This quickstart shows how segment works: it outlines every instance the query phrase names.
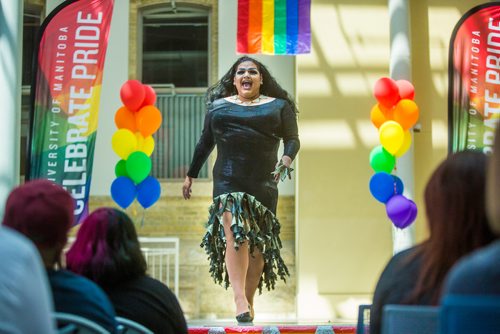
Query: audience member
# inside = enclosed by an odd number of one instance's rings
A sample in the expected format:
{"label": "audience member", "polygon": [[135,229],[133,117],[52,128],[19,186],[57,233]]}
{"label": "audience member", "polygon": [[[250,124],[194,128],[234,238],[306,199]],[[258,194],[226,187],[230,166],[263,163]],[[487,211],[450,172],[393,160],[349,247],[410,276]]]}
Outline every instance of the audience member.
{"label": "audience member", "polygon": [[446,282],[443,294],[500,294],[500,186],[500,124],[496,131],[493,154],[490,160],[487,178],[487,189],[486,196],[487,210],[490,226],[498,238],[495,242],[488,246],[475,252],[458,262],[456,266],[451,270]]}
{"label": "audience member", "polygon": [[487,158],[483,153],[471,151],[466,151],[449,155],[438,167],[432,175],[426,186],[425,193],[425,207],[429,230],[429,238],[420,244],[397,254],[391,259],[381,275],[375,290],[371,312],[370,329],[371,334],[380,334],[381,327],[383,307],[389,304],[437,305],[445,276],[454,263],[463,256],[491,242],[494,236],[487,222],[484,204],[485,181]]}
{"label": "audience member", "polygon": [[46,268],[56,311],[78,315],[94,321],[111,332],[115,332],[117,325],[115,318],[115,313],[111,303],[103,291],[93,282],[69,271],[60,269],[60,260],[63,249],[67,241],[67,235],[73,223],[73,213],[74,203],[69,193],[59,186],[47,180],[34,180],[14,189],[7,199],[3,224],[14,229],[28,237],[37,247]]}
{"label": "audience member", "polygon": [[54,333],[54,324],[52,320],[53,306],[46,275],[39,255],[32,243],[21,235],[5,227],[0,226],[0,282],[0,333],[22,334],[27,333]]}
{"label": "audience member", "polygon": [[75,240],[67,255],[67,263],[68,269],[85,276],[97,283],[105,290],[114,305],[117,315],[138,322],[158,334],[165,333],[187,333],[187,327],[182,310],[175,296],[166,285],[146,275],[147,265],[141,250],[134,224],[124,212],[111,208],[100,208],[95,211],[84,220]]}

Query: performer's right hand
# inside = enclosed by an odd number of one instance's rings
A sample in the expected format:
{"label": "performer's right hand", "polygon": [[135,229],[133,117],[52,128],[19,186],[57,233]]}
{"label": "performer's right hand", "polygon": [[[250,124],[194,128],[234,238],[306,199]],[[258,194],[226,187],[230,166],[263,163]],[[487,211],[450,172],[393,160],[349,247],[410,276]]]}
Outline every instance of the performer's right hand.
{"label": "performer's right hand", "polygon": [[191,195],[192,178],[188,176],[186,176],[186,177],[183,184],[182,190],[184,199],[190,199]]}

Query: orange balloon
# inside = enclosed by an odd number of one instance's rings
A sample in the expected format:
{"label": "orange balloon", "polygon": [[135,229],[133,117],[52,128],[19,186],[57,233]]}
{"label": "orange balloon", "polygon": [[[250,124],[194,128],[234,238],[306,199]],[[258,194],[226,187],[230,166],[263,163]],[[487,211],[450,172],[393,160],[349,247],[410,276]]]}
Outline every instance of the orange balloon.
{"label": "orange balloon", "polygon": [[123,106],[117,110],[115,114],[115,123],[118,129],[127,129],[133,132],[137,131],[135,112],[132,111],[128,109],[124,106]]}
{"label": "orange balloon", "polygon": [[160,111],[154,106],[149,105],[145,106],[138,111],[136,115],[136,122],[138,131],[144,136],[142,137],[147,137],[151,135],[159,129],[162,122],[162,116]]}
{"label": "orange balloon", "polygon": [[414,101],[407,99],[401,99],[397,104],[394,110],[394,120],[402,126],[405,131],[409,129],[415,125],[418,119],[419,115],[419,109],[417,105]]}
{"label": "orange balloon", "polygon": [[372,122],[375,126],[376,128],[380,128],[381,125],[385,122],[389,120],[393,120],[393,109],[389,108],[386,107],[380,104],[375,104],[371,110],[371,112],[370,117]]}

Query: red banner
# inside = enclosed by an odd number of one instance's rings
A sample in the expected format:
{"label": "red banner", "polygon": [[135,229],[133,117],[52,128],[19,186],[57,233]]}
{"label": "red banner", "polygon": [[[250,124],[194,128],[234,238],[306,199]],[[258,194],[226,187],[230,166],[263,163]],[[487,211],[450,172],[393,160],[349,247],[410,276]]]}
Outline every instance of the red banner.
{"label": "red banner", "polygon": [[109,32],[113,8],[113,0],[70,0],[64,2],[53,11],[42,24],[39,45],[34,56],[34,78],[31,89],[32,101],[30,119],[30,128],[27,153],[26,180],[44,178],[58,183],[71,193],[75,201],[75,221],[79,222],[88,212],[88,199],[89,195],[102,79]]}
{"label": "red banner", "polygon": [[453,152],[468,149],[481,150],[489,155],[492,150],[494,131],[500,120],[500,2],[492,2],[472,8],[463,16],[454,29],[450,43],[448,108],[449,124],[449,151]]}

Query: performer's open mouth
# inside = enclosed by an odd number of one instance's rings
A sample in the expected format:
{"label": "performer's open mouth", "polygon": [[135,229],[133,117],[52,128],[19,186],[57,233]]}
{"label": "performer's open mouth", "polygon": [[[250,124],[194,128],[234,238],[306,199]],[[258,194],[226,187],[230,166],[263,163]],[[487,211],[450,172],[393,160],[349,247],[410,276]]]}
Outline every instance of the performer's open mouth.
{"label": "performer's open mouth", "polygon": [[245,89],[250,90],[252,87],[252,83],[253,85],[252,81],[243,81],[242,84],[242,88]]}

